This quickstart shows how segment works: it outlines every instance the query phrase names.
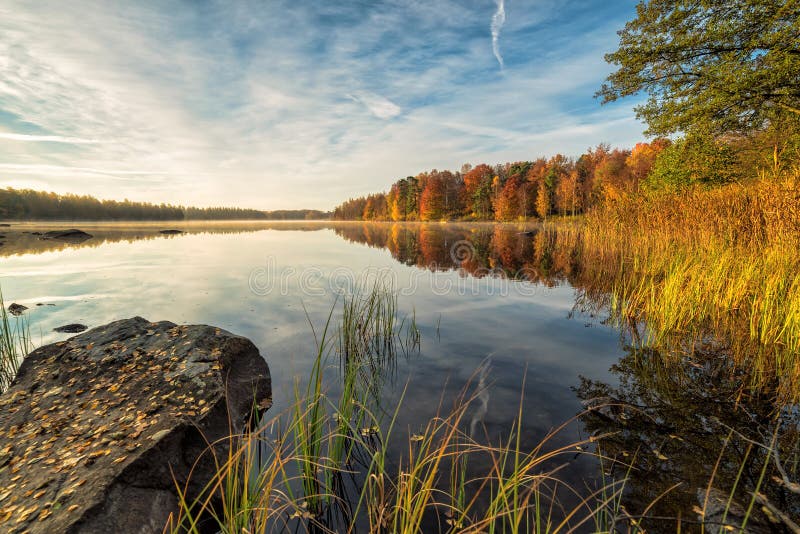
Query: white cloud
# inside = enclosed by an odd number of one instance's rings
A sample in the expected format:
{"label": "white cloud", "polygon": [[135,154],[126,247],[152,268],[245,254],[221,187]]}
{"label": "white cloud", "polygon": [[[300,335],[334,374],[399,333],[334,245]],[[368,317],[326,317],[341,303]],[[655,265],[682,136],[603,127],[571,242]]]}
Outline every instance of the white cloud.
{"label": "white cloud", "polygon": [[391,119],[400,115],[402,110],[399,106],[387,99],[379,95],[366,92],[348,95],[349,98],[364,105],[375,117],[386,120]]}

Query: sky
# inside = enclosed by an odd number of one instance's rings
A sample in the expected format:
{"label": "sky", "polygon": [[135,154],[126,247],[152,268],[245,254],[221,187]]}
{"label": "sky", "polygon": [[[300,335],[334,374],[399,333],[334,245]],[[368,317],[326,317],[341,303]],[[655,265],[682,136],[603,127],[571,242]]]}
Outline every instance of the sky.
{"label": "sky", "polygon": [[234,1],[56,1],[4,0],[0,5],[0,187],[28,188],[109,198],[203,206],[227,205],[263,209],[314,208],[327,210],[349,197],[385,190],[397,179],[431,169],[460,169],[463,163],[499,163],[562,154],[576,156],[601,142],[628,147],[643,139],[644,126],[634,117],[635,99],[602,106],[594,94],[613,68],[602,57],[619,43],[616,33],[636,13],[633,0],[554,0]]}

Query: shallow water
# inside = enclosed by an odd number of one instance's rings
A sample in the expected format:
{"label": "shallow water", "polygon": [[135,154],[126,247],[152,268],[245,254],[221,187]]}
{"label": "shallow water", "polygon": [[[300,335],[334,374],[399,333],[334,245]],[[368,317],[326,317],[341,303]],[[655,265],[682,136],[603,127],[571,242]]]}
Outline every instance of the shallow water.
{"label": "shallow water", "polygon": [[[522,446],[534,447],[551,430],[581,413],[588,389],[584,378],[611,389],[620,385],[618,363],[631,359],[624,334],[605,324],[604,315],[582,311],[586,287],[573,287],[580,265],[572,250],[559,250],[532,226],[480,224],[378,224],[312,222],[304,223],[133,224],[129,225],[74,223],[54,225],[60,228],[79,227],[95,237],[80,243],[43,241],[28,232],[52,229],[53,224],[17,224],[4,229],[5,243],[0,249],[0,286],[6,303],[26,304],[34,344],[41,345],[71,336],[53,332],[53,328],[68,323],[82,323],[92,327],[126,317],[141,316],[153,321],[215,325],[253,340],[269,364],[273,378],[274,414],[288,408],[294,383],[307,377],[316,351],[312,325],[319,332],[342,290],[376,277],[390,281],[398,292],[401,316],[414,317],[422,335],[420,352],[400,359],[382,404],[390,413],[403,396],[396,428],[414,433],[440,410],[447,412],[467,383],[481,384],[487,391],[470,414],[470,431],[495,438],[509,433],[522,405]],[[600,469],[592,460],[578,456],[568,459],[560,477],[577,487],[600,477]],[[588,437],[587,429],[603,432],[602,422],[583,419],[570,424],[551,442],[553,447]],[[689,468],[700,484],[711,465],[692,456],[697,452],[685,445],[688,461],[682,460],[675,476],[685,477]],[[657,445],[648,445],[645,436],[626,430],[629,441],[663,449],[670,429],[654,430]],[[675,506],[684,507],[695,500],[696,487],[687,487]],[[164,236],[159,229],[182,228],[182,235]],[[672,479],[665,475],[662,486],[669,487]],[[646,494],[646,485],[630,491]],[[712,446],[702,454],[714,455]]]}

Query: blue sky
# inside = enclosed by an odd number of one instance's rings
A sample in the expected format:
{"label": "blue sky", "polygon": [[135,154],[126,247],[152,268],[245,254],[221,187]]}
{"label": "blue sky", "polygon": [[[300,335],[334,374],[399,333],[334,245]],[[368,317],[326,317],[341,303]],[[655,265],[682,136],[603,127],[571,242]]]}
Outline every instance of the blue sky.
{"label": "blue sky", "polygon": [[618,29],[634,16],[634,1],[467,0],[312,2],[253,1],[113,2],[4,0],[0,12],[0,185],[96,195],[100,197],[200,205],[233,205],[269,209],[309,207],[327,209],[348,197],[386,189],[394,180],[432,168],[457,169],[464,163],[516,161],[561,153],[576,155],[601,142],[628,147],[642,139],[643,126],[634,118],[635,99],[601,107],[593,95],[612,68],[603,61],[603,53],[616,49]]}

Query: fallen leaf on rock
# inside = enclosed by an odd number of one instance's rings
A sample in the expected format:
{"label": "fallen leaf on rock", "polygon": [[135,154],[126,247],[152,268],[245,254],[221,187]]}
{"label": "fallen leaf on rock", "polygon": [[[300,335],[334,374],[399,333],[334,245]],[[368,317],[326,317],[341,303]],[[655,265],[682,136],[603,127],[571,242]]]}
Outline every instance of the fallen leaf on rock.
{"label": "fallen leaf on rock", "polygon": [[171,432],[167,429],[163,429],[153,434],[150,439],[154,440],[152,441],[157,441],[168,435]]}

